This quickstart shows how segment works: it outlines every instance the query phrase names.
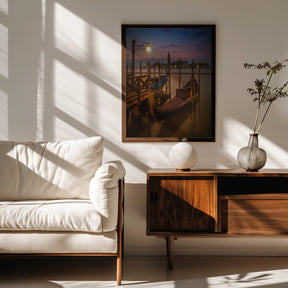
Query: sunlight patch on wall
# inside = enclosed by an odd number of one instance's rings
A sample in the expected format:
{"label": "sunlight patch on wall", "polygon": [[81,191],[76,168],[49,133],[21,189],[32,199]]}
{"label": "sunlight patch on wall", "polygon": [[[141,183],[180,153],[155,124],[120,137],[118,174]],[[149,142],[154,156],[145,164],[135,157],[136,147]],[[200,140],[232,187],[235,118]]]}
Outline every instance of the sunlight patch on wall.
{"label": "sunlight patch on wall", "polygon": [[100,30],[92,26],[90,26],[88,31],[90,52],[89,59],[88,70],[91,75],[91,81],[87,82],[89,88],[88,103],[94,103],[89,112],[91,120],[90,122],[96,131],[111,141],[121,141],[121,87],[120,83],[121,79],[121,45],[108,35]]}
{"label": "sunlight patch on wall", "polygon": [[[44,139],[44,117],[45,101],[44,96],[45,90],[45,61],[46,59],[45,48],[42,48],[39,52],[38,62],[37,83],[37,104],[36,102],[37,108],[37,113],[36,118],[37,116],[36,131],[36,140],[39,141],[43,141]],[[43,42],[45,47],[46,27],[46,3],[47,5],[46,0],[42,0],[41,13],[41,39]]]}
{"label": "sunlight patch on wall", "polygon": [[[0,140],[8,140],[8,94],[7,92],[9,71],[8,70],[8,28],[0,23],[0,78],[1,82],[0,93]],[[4,13],[4,14],[8,15],[8,0],[0,0],[0,12]]]}
{"label": "sunlight patch on wall", "polygon": [[8,15],[8,0],[0,0],[0,12],[2,12],[4,14]]}
{"label": "sunlight patch on wall", "polygon": [[55,3],[55,21],[54,25],[55,29],[55,47],[72,57],[78,60],[86,60],[88,55],[87,38],[87,30],[88,24],[82,19],[58,3]]}
{"label": "sunlight patch on wall", "polygon": [[102,135],[107,137],[111,140],[119,141],[121,132],[121,101],[113,96],[104,89],[91,81],[86,84],[89,86],[89,94],[88,101],[92,104],[87,111],[89,114],[90,120],[90,124]]}
{"label": "sunlight patch on wall", "polygon": [[89,107],[86,96],[87,94],[86,78],[82,75],[72,70],[62,63],[56,60],[54,62],[54,100],[54,105],[61,110],[68,114],[72,117],[83,123],[87,123]]}
{"label": "sunlight patch on wall", "polygon": [[8,28],[1,24],[0,25],[0,76],[4,77],[4,78],[8,79]]}
{"label": "sunlight patch on wall", "polygon": [[[58,127],[55,123],[55,132],[58,138],[61,134],[61,130],[67,136],[70,129],[72,134],[75,135],[75,131],[79,131],[79,135],[83,135],[89,131],[97,131],[98,134],[104,137],[108,137],[110,141],[119,141],[121,128],[121,101],[109,94],[106,90],[81,74],[74,71],[58,60],[54,60],[54,99],[53,103],[58,110],[62,112],[61,115],[67,115],[60,120],[67,121],[66,125],[60,123]],[[84,131],[83,130],[84,126],[88,128]],[[60,116],[56,114],[56,119]]]}
{"label": "sunlight patch on wall", "polygon": [[[234,119],[230,118],[225,118],[224,121],[223,146],[223,150],[232,158],[234,158],[237,162],[237,154],[240,149],[248,145],[249,135],[252,132],[250,128],[246,126],[242,123]],[[267,154],[267,160],[266,164],[264,168],[287,168],[288,158],[288,152],[274,143],[272,140],[266,138],[264,135],[260,134],[259,137],[259,147],[265,150]]]}
{"label": "sunlight patch on wall", "polygon": [[75,125],[71,125],[65,121],[64,121],[60,119],[56,117],[58,116],[54,116],[53,123],[54,129],[54,139],[55,141],[66,140],[82,138],[86,138],[88,136],[86,135],[77,129],[78,128],[73,126]]}
{"label": "sunlight patch on wall", "polygon": [[288,152],[274,143],[269,139],[268,139],[261,135],[259,135],[259,146],[266,151],[267,155],[267,161],[265,167],[266,168],[286,168],[287,170],[288,156]]}
{"label": "sunlight patch on wall", "polygon": [[41,26],[41,38],[44,42],[45,39],[46,31],[46,9],[47,11],[46,6],[46,0],[42,0],[41,15],[42,13]]}
{"label": "sunlight patch on wall", "polygon": [[249,133],[251,132],[251,129],[240,122],[234,119],[230,118],[224,118],[223,123],[223,139],[222,141],[223,145],[223,150],[230,156],[228,157],[234,158],[237,162],[237,154],[240,149],[248,144]]}
{"label": "sunlight patch on wall", "polygon": [[90,44],[91,46],[91,59],[93,59],[91,64],[91,68],[90,72],[94,74],[100,78],[104,81],[109,85],[118,91],[120,91],[121,71],[121,45],[109,36],[100,30],[93,27],[91,27],[91,34],[90,41],[94,41]]}
{"label": "sunlight patch on wall", "polygon": [[41,51],[39,57],[38,71],[37,92],[37,104],[36,102],[37,108],[37,118],[36,137],[37,141],[42,141],[44,137],[44,115],[45,103],[44,99],[45,69],[45,55],[44,51]]}
{"label": "sunlight patch on wall", "polygon": [[0,90],[0,124],[1,122],[0,129],[0,139],[3,140],[7,140],[8,138],[8,95],[6,92],[1,89]]}

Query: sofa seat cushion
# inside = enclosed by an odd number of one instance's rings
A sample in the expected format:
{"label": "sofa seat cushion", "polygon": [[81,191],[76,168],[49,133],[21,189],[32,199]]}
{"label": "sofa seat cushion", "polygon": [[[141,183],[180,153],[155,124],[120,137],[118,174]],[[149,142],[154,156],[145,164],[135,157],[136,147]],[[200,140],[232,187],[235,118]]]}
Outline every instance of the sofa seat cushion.
{"label": "sofa seat cushion", "polygon": [[63,231],[86,232],[97,233],[102,232],[102,216],[93,206],[89,200],[84,200],[76,199],[66,200],[21,201],[4,201],[0,202],[0,230],[11,231]]}

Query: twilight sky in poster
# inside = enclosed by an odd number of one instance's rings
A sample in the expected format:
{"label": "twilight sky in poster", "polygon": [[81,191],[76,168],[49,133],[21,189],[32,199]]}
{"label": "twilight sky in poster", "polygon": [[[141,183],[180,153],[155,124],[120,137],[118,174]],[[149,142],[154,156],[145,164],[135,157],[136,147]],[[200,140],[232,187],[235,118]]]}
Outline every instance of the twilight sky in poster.
{"label": "twilight sky in poster", "polygon": [[[132,59],[132,41],[136,39],[135,59],[138,63],[139,59],[145,64],[148,60],[151,64],[159,61],[167,63],[168,52],[170,51],[171,61],[179,60],[191,62],[192,58],[197,63],[207,63],[211,68],[212,48],[212,29],[208,27],[206,28],[171,28],[126,28],[126,60],[129,65]],[[144,47],[148,44],[151,45],[151,52],[147,52]]]}

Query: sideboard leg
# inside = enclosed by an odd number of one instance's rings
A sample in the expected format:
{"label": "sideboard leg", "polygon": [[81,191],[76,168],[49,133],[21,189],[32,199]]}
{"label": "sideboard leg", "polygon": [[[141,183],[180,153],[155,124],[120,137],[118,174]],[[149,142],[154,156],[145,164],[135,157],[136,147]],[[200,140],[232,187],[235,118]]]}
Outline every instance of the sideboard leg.
{"label": "sideboard leg", "polygon": [[174,236],[167,236],[166,241],[167,252],[168,262],[169,269],[171,270],[173,269],[173,265],[174,249]]}

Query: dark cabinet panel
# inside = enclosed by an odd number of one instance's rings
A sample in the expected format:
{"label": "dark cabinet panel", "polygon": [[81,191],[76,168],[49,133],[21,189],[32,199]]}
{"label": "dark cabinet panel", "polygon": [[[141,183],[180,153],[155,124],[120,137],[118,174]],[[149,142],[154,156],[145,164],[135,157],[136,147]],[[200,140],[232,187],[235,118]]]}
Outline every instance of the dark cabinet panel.
{"label": "dark cabinet panel", "polygon": [[149,224],[148,231],[167,232],[213,232],[215,224],[215,210],[214,187],[214,177],[191,177],[187,178],[183,177],[150,177],[148,190],[149,195],[148,199],[149,203]]}

